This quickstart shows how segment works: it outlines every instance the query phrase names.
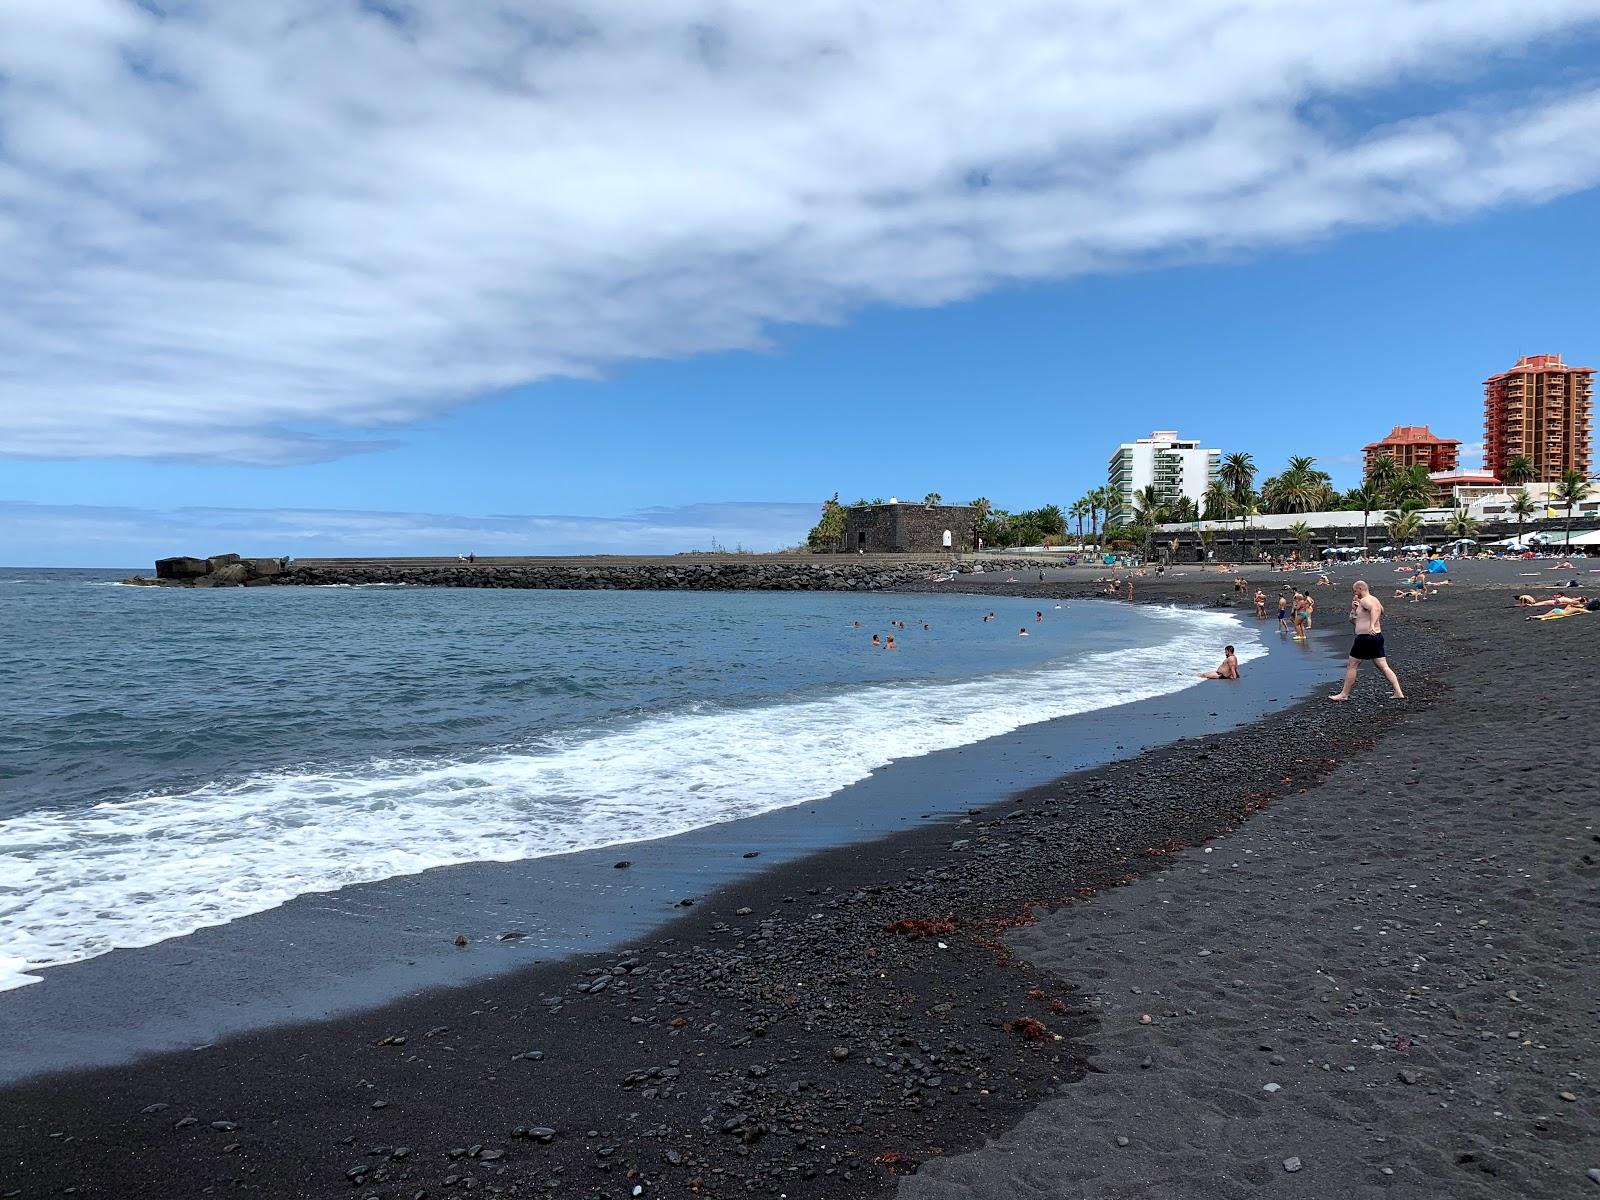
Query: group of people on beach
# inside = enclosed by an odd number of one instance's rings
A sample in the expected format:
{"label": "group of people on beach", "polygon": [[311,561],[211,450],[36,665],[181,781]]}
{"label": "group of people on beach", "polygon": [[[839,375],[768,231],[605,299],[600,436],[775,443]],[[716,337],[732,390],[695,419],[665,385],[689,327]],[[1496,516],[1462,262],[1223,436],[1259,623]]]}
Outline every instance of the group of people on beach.
{"label": "group of people on beach", "polygon": [[[1354,639],[1348,656],[1343,682],[1339,691],[1328,698],[1341,703],[1349,699],[1362,662],[1371,662],[1386,680],[1395,699],[1405,699],[1401,682],[1387,660],[1382,626],[1383,606],[1365,581],[1357,580],[1353,585],[1348,618],[1354,627]],[[1285,592],[1278,597],[1278,621],[1280,630],[1287,632],[1292,613],[1295,640],[1305,640],[1315,611],[1315,601],[1308,591],[1296,589],[1291,596]],[[1221,664],[1198,674],[1204,680],[1238,680],[1241,676],[1234,646],[1228,644]],[[1257,618],[1266,619],[1265,593],[1258,588],[1253,598]],[[1241,594],[1247,585],[1242,579],[1235,579],[1235,592]]]}

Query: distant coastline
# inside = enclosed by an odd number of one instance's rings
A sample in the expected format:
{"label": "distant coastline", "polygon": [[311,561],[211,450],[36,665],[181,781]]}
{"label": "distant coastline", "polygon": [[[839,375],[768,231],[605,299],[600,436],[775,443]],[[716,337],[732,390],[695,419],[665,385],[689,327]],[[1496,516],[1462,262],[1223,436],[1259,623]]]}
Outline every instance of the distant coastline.
{"label": "distant coastline", "polygon": [[245,558],[230,553],[206,558],[170,558],[157,561],[155,576],[131,576],[125,584],[186,588],[398,584],[418,586],[588,590],[811,590],[858,591],[882,590],[943,577],[1000,571],[1038,571],[1041,565],[1009,556],[906,554],[722,554],[665,556],[334,558]]}

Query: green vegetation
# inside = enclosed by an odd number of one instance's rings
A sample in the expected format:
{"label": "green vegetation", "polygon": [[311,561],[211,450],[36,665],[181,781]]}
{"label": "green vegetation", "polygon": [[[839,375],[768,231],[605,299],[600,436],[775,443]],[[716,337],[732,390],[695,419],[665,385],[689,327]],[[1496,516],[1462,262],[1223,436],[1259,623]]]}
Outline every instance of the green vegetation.
{"label": "green vegetation", "polygon": [[1418,535],[1422,524],[1421,515],[1415,512],[1391,511],[1385,519],[1385,526],[1392,543],[1397,546],[1409,543]]}
{"label": "green vegetation", "polygon": [[1552,495],[1556,501],[1566,506],[1565,541],[1570,545],[1571,525],[1574,507],[1590,494],[1591,486],[1583,473],[1575,469],[1564,472]]}
{"label": "green vegetation", "polygon": [[[1050,503],[1037,509],[1012,513],[996,507],[984,496],[970,502],[973,514],[972,538],[990,548],[1057,544],[1067,531],[1067,517],[1059,506]],[[808,532],[805,545],[810,552],[826,553],[842,550],[847,514],[851,508],[883,504],[883,499],[861,499],[849,505],[842,504],[836,493],[822,503],[819,521]],[[941,493],[929,492],[921,501],[924,506],[931,507],[944,503]]]}
{"label": "green vegetation", "polygon": [[845,530],[846,508],[839,503],[837,492],[831,498],[823,502],[820,521],[807,534],[806,547],[814,552],[833,552],[841,548]]}
{"label": "green vegetation", "polygon": [[1332,485],[1331,476],[1315,467],[1315,458],[1310,456],[1292,456],[1283,472],[1266,480],[1261,489],[1264,510],[1269,513],[1301,513],[1328,510],[1338,495]]}
{"label": "green vegetation", "polygon": [[1531,460],[1527,455],[1513,455],[1508,459],[1504,473],[1504,482],[1514,486],[1521,486],[1533,481],[1535,472]]}
{"label": "green vegetation", "polygon": [[1446,522],[1446,529],[1455,539],[1475,539],[1481,528],[1481,522],[1469,515],[1464,508],[1456,508]]}
{"label": "green vegetation", "polygon": [[1538,507],[1524,486],[1511,501],[1510,510],[1517,518],[1517,538],[1520,546],[1523,533],[1523,527],[1526,519],[1533,516],[1537,513]]}

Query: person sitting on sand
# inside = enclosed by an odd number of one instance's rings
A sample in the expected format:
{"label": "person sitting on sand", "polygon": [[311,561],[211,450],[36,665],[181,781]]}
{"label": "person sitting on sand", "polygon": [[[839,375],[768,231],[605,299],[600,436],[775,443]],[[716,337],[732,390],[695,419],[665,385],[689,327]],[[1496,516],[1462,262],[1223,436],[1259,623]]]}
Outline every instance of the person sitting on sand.
{"label": "person sitting on sand", "polygon": [[1239,667],[1233,646],[1228,644],[1225,648],[1225,657],[1218,667],[1213,670],[1199,673],[1199,678],[1209,680],[1236,680],[1240,678]]}
{"label": "person sitting on sand", "polygon": [[1317,581],[1317,586],[1331,586],[1331,582],[1329,578],[1326,574],[1319,574]]}

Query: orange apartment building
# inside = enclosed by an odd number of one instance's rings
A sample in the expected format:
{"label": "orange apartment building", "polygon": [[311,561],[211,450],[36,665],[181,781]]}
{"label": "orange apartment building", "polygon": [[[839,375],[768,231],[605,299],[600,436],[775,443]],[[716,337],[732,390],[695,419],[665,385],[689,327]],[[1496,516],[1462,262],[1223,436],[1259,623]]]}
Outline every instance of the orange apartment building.
{"label": "orange apartment building", "polygon": [[1565,365],[1558,353],[1520,357],[1512,369],[1485,380],[1485,469],[1502,479],[1509,459],[1524,454],[1533,464],[1533,482],[1557,483],[1566,470],[1578,470],[1586,476],[1590,473],[1593,368]]}
{"label": "orange apartment building", "polygon": [[1430,474],[1455,471],[1458,465],[1460,440],[1439,438],[1425,425],[1395,426],[1385,438],[1365,446],[1365,474],[1370,475],[1378,458],[1391,456],[1401,468],[1421,464]]}

